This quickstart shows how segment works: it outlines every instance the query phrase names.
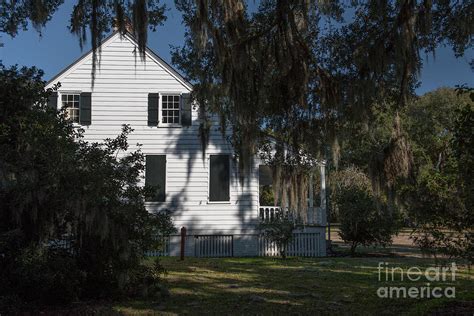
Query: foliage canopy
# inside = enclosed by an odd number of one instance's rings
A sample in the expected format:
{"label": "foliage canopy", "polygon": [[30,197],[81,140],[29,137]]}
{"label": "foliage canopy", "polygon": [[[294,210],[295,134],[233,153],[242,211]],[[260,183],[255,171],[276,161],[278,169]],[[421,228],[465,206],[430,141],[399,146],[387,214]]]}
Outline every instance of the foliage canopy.
{"label": "foliage canopy", "polygon": [[[160,237],[174,231],[168,214],[151,214],[145,209],[144,200],[153,191],[139,184],[141,174],[144,169],[144,157],[140,151],[128,152],[127,135],[133,130],[125,125],[121,134],[115,139],[108,139],[102,144],[82,141],[82,131],[75,128],[67,117],[65,110],[58,112],[45,105],[52,89],[45,91],[41,71],[34,68],[6,68],[1,64],[0,75],[2,108],[0,114],[0,217],[0,264],[3,282],[0,295],[15,293],[24,299],[34,299],[18,288],[33,270],[62,263],[70,265],[71,279],[80,283],[74,290],[75,295],[99,297],[126,292],[133,271],[139,268],[145,252],[159,246]],[[67,251],[56,251],[53,242],[62,240],[68,243]],[[33,278],[38,281],[38,290],[44,280]],[[59,274],[69,272],[62,269]],[[55,288],[45,286],[44,290]]]}
{"label": "foliage canopy", "polygon": [[[199,101],[202,119],[201,136],[205,148],[209,129],[208,114],[219,114],[223,132],[232,127],[232,138],[242,167],[246,169],[259,146],[259,139],[268,133],[291,146],[304,149],[315,157],[332,157],[337,164],[342,126],[348,122],[370,122],[373,116],[372,105],[380,100],[391,101],[399,108],[405,104],[417,83],[417,76],[422,66],[421,53],[435,53],[436,46],[449,44],[457,56],[462,56],[472,45],[474,5],[468,1],[423,0],[383,1],[316,1],[262,0],[251,4],[242,0],[221,2],[213,0],[176,0],[175,4],[183,14],[183,22],[187,29],[185,46],[175,49],[173,61],[195,85],[194,97]],[[70,30],[78,36],[81,46],[86,38],[86,30],[90,30],[95,65],[100,41],[114,23],[122,33],[128,29],[137,37],[139,50],[143,57],[149,28],[154,29],[165,19],[165,7],[158,0],[96,1],[79,0],[74,7],[71,17]],[[411,169],[411,152],[399,123],[394,119],[393,135],[381,155],[374,155],[371,174],[381,188],[387,190],[392,189],[397,177],[407,177]],[[5,5],[0,18],[1,31],[13,36],[30,21],[40,30],[63,1],[50,0],[46,1],[16,1]],[[332,149],[330,154],[327,143]]]}

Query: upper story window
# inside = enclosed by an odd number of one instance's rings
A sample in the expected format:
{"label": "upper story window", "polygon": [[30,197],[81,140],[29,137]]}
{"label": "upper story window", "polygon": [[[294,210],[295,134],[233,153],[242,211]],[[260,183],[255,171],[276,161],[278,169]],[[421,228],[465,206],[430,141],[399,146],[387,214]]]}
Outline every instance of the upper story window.
{"label": "upper story window", "polygon": [[152,127],[154,126],[171,127],[192,126],[192,105],[190,93],[182,93],[182,94],[170,92],[171,93],[158,93],[154,92],[152,93],[148,93],[148,126]]}
{"label": "upper story window", "polygon": [[165,124],[180,124],[180,95],[173,95],[163,94],[161,102],[161,122]]}
{"label": "upper story window", "polygon": [[69,120],[70,118],[72,122],[79,123],[80,121],[80,94],[76,93],[64,93],[62,94],[61,95],[61,105],[66,108],[68,114]]}

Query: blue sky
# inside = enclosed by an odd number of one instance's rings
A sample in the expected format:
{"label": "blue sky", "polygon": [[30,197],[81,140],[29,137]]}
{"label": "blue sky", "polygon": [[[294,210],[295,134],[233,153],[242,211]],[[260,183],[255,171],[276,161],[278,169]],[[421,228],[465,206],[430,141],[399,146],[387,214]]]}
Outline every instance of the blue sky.
{"label": "blue sky", "polygon": [[[71,34],[67,28],[74,1],[65,1],[66,3],[56,12],[51,20],[42,31],[41,36],[33,29],[22,31],[14,38],[2,34],[0,40],[4,45],[0,50],[0,58],[5,65],[17,64],[37,67],[44,70],[45,74],[44,79],[48,80],[67,66],[89,49],[88,44],[81,52],[77,37]],[[431,55],[425,56],[423,61],[424,65],[421,75],[421,86],[416,90],[419,95],[442,86],[453,87],[458,84],[466,84],[474,87],[474,75],[469,66],[469,61],[474,58],[474,51],[470,50],[464,57],[456,59],[450,48],[442,47],[437,50],[435,58]],[[167,21],[153,33],[149,33],[149,39],[148,46],[169,63],[171,62],[170,51],[170,45],[181,46],[184,40],[184,28],[181,24],[181,14],[175,9],[173,1],[164,1],[169,9]]]}

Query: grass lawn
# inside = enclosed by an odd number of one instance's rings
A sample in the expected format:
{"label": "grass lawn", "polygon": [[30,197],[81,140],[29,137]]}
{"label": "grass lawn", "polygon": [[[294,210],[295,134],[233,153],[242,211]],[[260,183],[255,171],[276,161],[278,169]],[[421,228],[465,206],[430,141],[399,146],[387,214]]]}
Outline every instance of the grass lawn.
{"label": "grass lawn", "polygon": [[[400,281],[400,274],[395,275],[396,281],[378,282],[378,262],[387,262],[390,267],[400,267],[404,269],[414,266],[424,269],[433,265],[433,260],[420,258],[398,257],[376,257],[354,258],[341,257],[323,258],[290,258],[286,260],[267,258],[231,258],[209,259],[186,258],[184,262],[172,257],[161,259],[168,272],[164,280],[171,294],[169,298],[159,301],[132,301],[116,303],[109,310],[130,315],[169,314],[217,314],[221,315],[238,314],[359,314],[370,315],[429,314],[436,310],[446,313],[456,307],[472,315],[474,311],[474,272],[459,266],[455,282],[451,281],[451,274],[446,282],[430,282],[431,287],[439,286],[443,288],[455,286],[456,299],[436,298],[415,299],[411,298],[379,298],[376,291],[380,287],[416,287],[427,286],[427,281],[424,277],[418,282],[407,281],[406,274],[403,282]],[[382,274],[383,281],[386,274]]]}

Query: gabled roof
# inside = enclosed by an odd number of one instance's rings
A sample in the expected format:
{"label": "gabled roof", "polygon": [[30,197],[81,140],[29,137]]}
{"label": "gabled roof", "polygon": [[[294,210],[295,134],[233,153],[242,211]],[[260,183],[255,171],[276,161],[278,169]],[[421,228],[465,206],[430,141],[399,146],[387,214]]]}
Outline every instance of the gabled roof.
{"label": "gabled roof", "polygon": [[[145,52],[152,59],[156,59],[154,60],[166,69],[169,73],[175,77],[180,81],[191,91],[194,86],[186,80],[180,73],[163,59],[148,47],[146,47]],[[68,66],[48,81],[46,85],[47,86],[56,81],[60,77],[77,64],[92,55],[92,49],[82,55]],[[122,34],[121,35],[119,31],[115,31],[101,41],[99,47],[103,45],[114,37],[117,36],[122,36],[128,39],[136,45],[138,45],[138,43],[133,35],[129,33]]]}

